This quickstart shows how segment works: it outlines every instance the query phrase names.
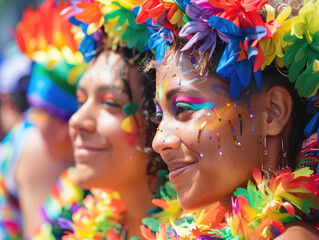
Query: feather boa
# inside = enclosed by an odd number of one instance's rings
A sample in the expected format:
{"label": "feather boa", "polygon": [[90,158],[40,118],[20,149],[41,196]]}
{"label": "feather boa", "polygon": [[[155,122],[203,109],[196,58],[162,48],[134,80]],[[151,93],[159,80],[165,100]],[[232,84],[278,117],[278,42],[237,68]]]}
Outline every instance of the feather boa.
{"label": "feather boa", "polygon": [[[253,176],[255,183],[249,181],[246,189],[242,188],[237,188],[232,199],[232,209],[224,209],[219,203],[214,204],[208,208],[183,215],[177,220],[172,215],[169,228],[163,221],[158,230],[155,235],[149,227],[142,226],[141,230],[144,237],[149,240],[154,240],[159,239],[163,240],[172,239],[176,240],[207,239],[222,239],[226,240],[245,239],[274,239],[285,231],[284,224],[293,222],[299,220],[303,221],[305,216],[319,209],[319,174],[314,174],[310,168],[306,167],[294,171],[287,169],[282,170],[270,179],[264,178],[259,170],[253,169]],[[169,206],[172,198],[167,201],[159,202],[164,210]]]}

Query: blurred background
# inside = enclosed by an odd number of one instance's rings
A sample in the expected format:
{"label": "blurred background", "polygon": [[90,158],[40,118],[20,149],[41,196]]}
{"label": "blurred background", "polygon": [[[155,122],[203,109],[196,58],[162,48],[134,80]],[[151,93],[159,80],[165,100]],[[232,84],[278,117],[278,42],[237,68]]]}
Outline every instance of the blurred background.
{"label": "blurred background", "polygon": [[31,4],[36,7],[44,1],[42,0],[0,0],[0,57],[2,56],[3,57],[8,54],[10,54],[6,52],[6,49],[10,49],[10,47],[9,47],[14,39],[14,30],[18,21],[21,19],[23,11],[29,4]]}

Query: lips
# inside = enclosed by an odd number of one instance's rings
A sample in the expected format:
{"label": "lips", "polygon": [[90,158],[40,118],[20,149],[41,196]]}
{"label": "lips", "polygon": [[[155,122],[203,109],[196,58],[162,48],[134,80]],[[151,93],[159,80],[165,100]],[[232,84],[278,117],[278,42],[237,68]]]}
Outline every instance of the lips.
{"label": "lips", "polygon": [[90,158],[94,155],[99,154],[104,151],[105,151],[109,150],[105,148],[99,148],[91,146],[85,145],[75,145],[74,148],[74,154],[75,158],[79,160],[84,159],[82,160]]}
{"label": "lips", "polygon": [[194,166],[195,162],[176,161],[175,161],[171,161],[170,163],[169,161],[167,165],[169,170],[170,171],[169,176],[170,181],[173,182],[181,175],[187,172]]}

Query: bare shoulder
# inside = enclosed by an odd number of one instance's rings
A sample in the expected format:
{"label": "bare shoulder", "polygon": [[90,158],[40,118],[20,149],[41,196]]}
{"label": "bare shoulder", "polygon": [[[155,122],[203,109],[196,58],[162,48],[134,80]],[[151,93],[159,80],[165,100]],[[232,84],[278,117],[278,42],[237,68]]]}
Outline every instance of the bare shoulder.
{"label": "bare shoulder", "polygon": [[316,228],[309,224],[302,222],[297,222],[293,223],[285,225],[286,229],[286,232],[275,239],[278,240],[306,240],[304,239],[311,240],[318,240],[319,238],[319,230],[316,229]]}

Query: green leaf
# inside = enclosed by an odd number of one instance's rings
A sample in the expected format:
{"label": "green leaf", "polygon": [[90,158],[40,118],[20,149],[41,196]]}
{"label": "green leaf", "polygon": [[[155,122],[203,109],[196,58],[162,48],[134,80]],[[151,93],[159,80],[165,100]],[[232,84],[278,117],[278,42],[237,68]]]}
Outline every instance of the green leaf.
{"label": "green leaf", "polygon": [[159,228],[161,224],[161,221],[151,218],[144,218],[143,217],[142,222],[146,227],[149,226],[152,232],[156,232],[159,231]]}
{"label": "green leaf", "polygon": [[300,62],[295,61],[292,63],[289,69],[289,79],[291,82],[295,82],[301,72],[304,68],[307,62],[307,59],[305,55],[304,58],[299,61]]}

